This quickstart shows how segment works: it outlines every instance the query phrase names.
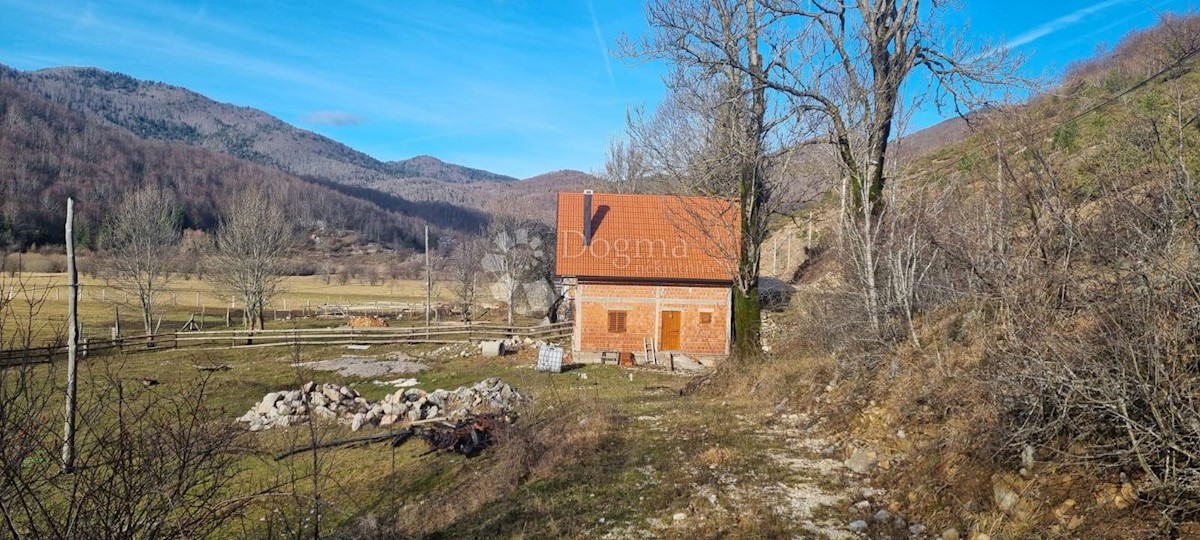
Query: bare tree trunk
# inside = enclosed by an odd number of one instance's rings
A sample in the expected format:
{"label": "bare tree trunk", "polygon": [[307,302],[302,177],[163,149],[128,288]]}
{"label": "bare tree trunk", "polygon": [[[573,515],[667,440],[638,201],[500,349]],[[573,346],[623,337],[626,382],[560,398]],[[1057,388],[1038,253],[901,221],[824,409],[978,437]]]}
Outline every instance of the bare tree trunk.
{"label": "bare tree trunk", "polygon": [[516,296],[517,286],[515,281],[509,288],[509,291],[507,305],[507,324],[511,327],[514,323],[514,307]]}

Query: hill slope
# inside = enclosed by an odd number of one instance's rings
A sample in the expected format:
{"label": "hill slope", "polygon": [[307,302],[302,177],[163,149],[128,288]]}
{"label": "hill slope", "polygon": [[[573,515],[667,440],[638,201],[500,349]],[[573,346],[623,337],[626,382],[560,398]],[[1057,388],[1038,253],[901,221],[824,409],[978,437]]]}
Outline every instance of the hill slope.
{"label": "hill slope", "polygon": [[386,170],[393,175],[405,178],[427,178],[452,183],[469,183],[481,181],[515,181],[515,178],[487,171],[444,162],[426,154],[405,160],[393,161],[385,163]]}
{"label": "hill slope", "polygon": [[[791,311],[771,318],[769,342],[777,357],[720,385],[731,388],[761,388],[789,381],[763,403],[783,402],[825,420],[830,438],[846,441],[841,457],[870,456],[862,470],[886,482],[884,506],[961,537],[1191,538],[1200,533],[1200,458],[1195,451],[1200,432],[1196,313],[1200,313],[1200,199],[1195,195],[1200,163],[1200,16],[1165,17],[1158,27],[1126,36],[1110,53],[1072,67],[1054,92],[978,115],[978,131],[912,162],[909,175],[891,185],[888,205],[868,243],[848,239],[870,226],[861,221],[844,228],[834,196],[810,209],[821,230],[804,263],[786,273],[798,288]],[[864,301],[873,282],[881,304],[874,313]],[[863,266],[865,244],[883,265]],[[793,226],[782,237],[804,234]],[[878,341],[864,346],[864,334]]]}
{"label": "hill slope", "polygon": [[587,173],[574,170],[563,170],[543,174],[519,181],[483,181],[453,184],[424,180],[410,180],[375,184],[376,188],[409,200],[433,202],[439,201],[470,208],[475,208],[494,215],[509,215],[536,220],[547,224],[552,223],[559,191],[578,191],[589,188],[603,190],[604,181]]}
{"label": "hill slope", "polygon": [[108,209],[119,203],[126,193],[143,185],[158,184],[175,193],[182,204],[184,226],[208,230],[216,226],[216,210],[224,198],[249,184],[266,183],[282,194],[299,227],[329,227],[361,231],[370,239],[400,246],[417,244],[417,232],[426,222],[440,228],[475,231],[487,220],[481,213],[444,204],[415,203],[360,188],[303,178],[218,152],[178,143],[142,139],[110,123],[94,122],[93,117],[58,105],[31,93],[9,79],[0,77],[0,218],[0,248],[22,248],[31,244],[62,243],[62,207],[68,195],[79,200],[79,229],[85,244],[94,240]]}
{"label": "hill slope", "polygon": [[122,128],[146,139],[178,142],[224,153],[300,176],[310,176],[348,185],[363,186],[373,182],[403,178],[417,178],[456,183],[484,180],[515,180],[507,176],[444,162],[428,156],[386,163],[331,139],[291,125],[258,109],[217,102],[191,90],[162,83],[139,80],[126,75],[94,68],[65,67],[23,72],[0,66],[0,79],[9,79],[19,87],[82,114],[91,120]]}

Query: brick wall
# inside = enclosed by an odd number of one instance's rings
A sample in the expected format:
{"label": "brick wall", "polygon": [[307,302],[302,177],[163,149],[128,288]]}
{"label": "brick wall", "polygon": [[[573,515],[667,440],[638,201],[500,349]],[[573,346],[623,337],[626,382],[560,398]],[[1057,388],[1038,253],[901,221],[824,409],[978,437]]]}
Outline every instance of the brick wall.
{"label": "brick wall", "polygon": [[[571,292],[578,297],[576,313],[576,348],[581,351],[594,352],[609,350],[642,352],[644,338],[660,339],[661,311],[677,311],[681,312],[680,331],[680,350],[685,353],[704,354],[726,354],[729,318],[729,286],[685,286],[581,283]],[[609,333],[609,311],[626,311],[626,331],[622,333]],[[702,312],[711,314],[707,323],[702,323]]]}

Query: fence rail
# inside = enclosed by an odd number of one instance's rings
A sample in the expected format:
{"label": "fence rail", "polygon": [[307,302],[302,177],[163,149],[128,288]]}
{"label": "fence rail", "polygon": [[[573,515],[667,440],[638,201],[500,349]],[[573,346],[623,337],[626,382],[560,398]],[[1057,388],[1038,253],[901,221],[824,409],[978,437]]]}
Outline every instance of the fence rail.
{"label": "fence rail", "polygon": [[[414,344],[424,343],[435,344],[463,343],[512,338],[550,341],[567,338],[572,335],[572,322],[527,327],[486,324],[460,324],[423,327],[339,328],[276,329],[266,330],[220,330],[180,332],[122,337],[114,339],[86,340],[80,344],[79,352],[83,356],[119,351],[125,353],[184,348],[219,349],[252,348],[279,346],[308,346]],[[0,367],[49,362],[66,355],[67,348],[65,344],[23,349],[0,350]]]}

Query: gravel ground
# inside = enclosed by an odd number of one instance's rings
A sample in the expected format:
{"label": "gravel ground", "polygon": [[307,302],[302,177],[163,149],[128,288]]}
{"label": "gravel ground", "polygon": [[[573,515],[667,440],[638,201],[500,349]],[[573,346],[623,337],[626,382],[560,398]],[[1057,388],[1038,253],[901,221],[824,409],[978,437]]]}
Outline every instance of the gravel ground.
{"label": "gravel ground", "polygon": [[346,355],[335,359],[303,363],[296,365],[320,371],[335,371],[344,376],[370,378],[390,375],[413,374],[430,369],[428,365],[410,360],[407,356],[402,356],[391,354],[384,360],[374,356],[362,356]]}

